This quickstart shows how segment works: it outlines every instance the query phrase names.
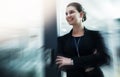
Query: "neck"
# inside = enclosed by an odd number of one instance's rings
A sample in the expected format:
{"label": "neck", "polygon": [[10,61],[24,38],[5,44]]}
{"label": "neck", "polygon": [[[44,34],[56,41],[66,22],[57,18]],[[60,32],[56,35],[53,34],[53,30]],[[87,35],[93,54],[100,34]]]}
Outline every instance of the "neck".
{"label": "neck", "polygon": [[82,25],[75,25],[74,24],[73,29],[72,35],[75,36],[83,36],[84,34],[84,26]]}

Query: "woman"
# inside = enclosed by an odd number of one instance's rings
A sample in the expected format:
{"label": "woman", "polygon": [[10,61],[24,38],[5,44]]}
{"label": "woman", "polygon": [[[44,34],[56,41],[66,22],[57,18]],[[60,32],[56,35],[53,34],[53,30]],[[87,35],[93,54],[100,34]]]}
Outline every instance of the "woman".
{"label": "woman", "polygon": [[56,64],[57,64],[59,69],[64,70],[66,71],[67,75],[67,77],[104,77],[102,72],[100,68],[100,66],[106,64],[108,61],[109,57],[105,50],[107,50],[103,41],[103,39],[99,33],[98,31],[93,31],[86,29],[83,25],[83,23],[86,19],[86,14],[83,8],[79,3],[74,2],[69,4],[68,5],[66,9],[66,19],[69,24],[73,26],[72,30],[67,34],[58,38],[58,55],[56,59]]}

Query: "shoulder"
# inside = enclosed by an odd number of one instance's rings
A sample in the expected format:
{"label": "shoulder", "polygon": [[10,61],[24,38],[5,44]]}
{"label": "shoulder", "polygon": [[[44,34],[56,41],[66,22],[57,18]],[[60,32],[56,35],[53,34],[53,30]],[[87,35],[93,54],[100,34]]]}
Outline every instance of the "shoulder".
{"label": "shoulder", "polygon": [[62,36],[59,36],[58,39],[58,41],[61,41],[66,39],[70,37],[70,34],[68,33]]}
{"label": "shoulder", "polygon": [[99,34],[100,32],[101,31],[93,30],[85,28],[85,30],[89,33],[95,34]]}
{"label": "shoulder", "polygon": [[87,33],[96,34],[94,35],[99,35],[100,33],[101,32],[97,30],[93,30],[85,28],[85,30]]}
{"label": "shoulder", "polygon": [[102,38],[102,36],[100,32],[100,31],[95,30],[91,30],[86,28],[85,31],[86,29],[86,33],[96,38]]}

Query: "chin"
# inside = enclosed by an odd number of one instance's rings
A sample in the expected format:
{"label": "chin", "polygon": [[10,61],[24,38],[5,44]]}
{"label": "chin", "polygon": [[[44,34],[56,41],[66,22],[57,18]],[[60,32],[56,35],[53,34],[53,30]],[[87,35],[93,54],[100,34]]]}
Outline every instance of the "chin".
{"label": "chin", "polygon": [[74,25],[74,23],[69,23],[69,25]]}
{"label": "chin", "polygon": [[74,25],[75,23],[75,21],[69,21],[69,23],[68,21],[69,25]]}
{"label": "chin", "polygon": [[73,25],[75,23],[69,22],[69,25]]}

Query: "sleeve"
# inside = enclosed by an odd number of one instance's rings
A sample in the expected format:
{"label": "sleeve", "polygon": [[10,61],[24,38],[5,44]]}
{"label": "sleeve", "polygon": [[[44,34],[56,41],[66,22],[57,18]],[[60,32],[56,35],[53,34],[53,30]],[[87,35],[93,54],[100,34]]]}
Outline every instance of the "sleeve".
{"label": "sleeve", "polygon": [[63,40],[62,42],[63,38],[62,37],[58,37],[57,40],[57,55],[62,56],[63,56],[63,50],[64,52],[63,47]]}
{"label": "sleeve", "polygon": [[[57,42],[57,56],[65,56],[64,51],[63,47],[64,49],[64,40],[63,36],[60,37],[58,37]],[[66,66],[61,68],[60,68],[59,72],[61,72],[61,70],[64,71],[66,71],[67,67]]]}
{"label": "sleeve", "polygon": [[87,68],[90,67],[98,67],[105,64],[109,62],[110,58],[107,52],[107,49],[105,45],[102,37],[99,33],[100,32],[96,32],[91,36],[94,36],[95,44],[97,52],[96,54],[92,54],[87,56],[82,56],[78,58],[79,57],[74,57],[72,58],[74,63],[74,66],[79,67]]}

